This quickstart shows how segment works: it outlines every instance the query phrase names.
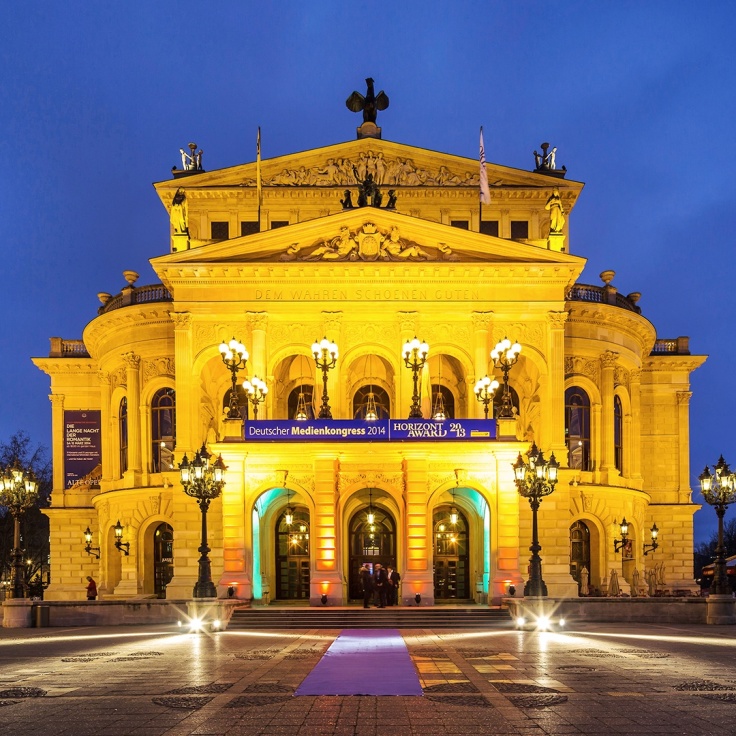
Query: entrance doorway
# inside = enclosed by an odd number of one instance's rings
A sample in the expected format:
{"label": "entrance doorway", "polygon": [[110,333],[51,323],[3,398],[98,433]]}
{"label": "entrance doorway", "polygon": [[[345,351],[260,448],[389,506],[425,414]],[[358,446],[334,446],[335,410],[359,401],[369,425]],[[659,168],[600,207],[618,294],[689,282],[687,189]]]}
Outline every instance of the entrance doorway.
{"label": "entrance doorway", "polygon": [[349,598],[353,600],[363,599],[363,595],[359,572],[362,565],[367,562],[372,568],[378,562],[385,568],[389,566],[396,568],[396,527],[394,519],[386,510],[370,505],[354,513],[349,525],[350,554],[349,561]]}
{"label": "entrance doorway", "polygon": [[434,545],[434,592],[435,600],[470,599],[468,543],[468,525],[465,516],[454,506],[443,505],[436,508],[433,515]]}
{"label": "entrance doorway", "polygon": [[166,588],[173,576],[173,529],[168,523],[162,523],[156,529],[154,533],[154,592],[158,599],[166,599]]}
{"label": "entrance doorway", "polygon": [[587,576],[586,585],[590,582],[591,563],[590,560],[590,531],[587,525],[582,521],[576,521],[570,528],[570,574],[578,585],[578,593],[580,593],[582,578],[581,572],[584,567],[587,571]]}
{"label": "entrance doorway", "polygon": [[310,595],[309,524],[309,513],[304,509],[293,509],[291,523],[287,523],[287,512],[281,513],[276,525],[276,598],[280,600],[308,600]]}

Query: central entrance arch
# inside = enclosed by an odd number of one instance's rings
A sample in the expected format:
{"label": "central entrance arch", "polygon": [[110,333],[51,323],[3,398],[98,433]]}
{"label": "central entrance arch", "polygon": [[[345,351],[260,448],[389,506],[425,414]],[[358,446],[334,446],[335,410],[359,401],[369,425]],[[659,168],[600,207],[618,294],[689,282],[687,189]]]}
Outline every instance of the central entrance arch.
{"label": "central entrance arch", "polygon": [[434,600],[470,599],[468,540],[468,522],[463,513],[454,506],[443,505],[436,508],[433,515],[434,561]]}
{"label": "central entrance arch", "polygon": [[309,531],[309,515],[306,509],[297,508],[293,512],[291,523],[287,523],[287,514],[286,510],[279,515],[276,525],[276,598],[280,600],[309,600],[310,592]]}
{"label": "central entrance arch", "polygon": [[363,595],[359,572],[362,565],[367,562],[372,568],[376,563],[380,563],[384,568],[390,566],[396,569],[396,524],[392,515],[386,509],[370,505],[357,510],[351,518],[348,526],[350,555],[349,556],[349,598],[353,600],[362,599]]}

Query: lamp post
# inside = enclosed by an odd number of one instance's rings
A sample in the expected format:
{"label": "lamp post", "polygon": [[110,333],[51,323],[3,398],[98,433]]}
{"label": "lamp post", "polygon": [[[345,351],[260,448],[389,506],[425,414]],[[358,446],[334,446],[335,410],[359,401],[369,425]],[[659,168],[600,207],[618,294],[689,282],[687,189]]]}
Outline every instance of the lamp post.
{"label": "lamp post", "polygon": [[85,543],[84,550],[88,555],[93,556],[97,559],[101,558],[100,557],[100,547],[92,547],[92,542],[93,534],[88,525],[83,534],[84,534]]}
{"label": "lamp post", "polygon": [[643,552],[644,556],[648,555],[649,551],[654,552],[659,547],[658,538],[659,530],[655,522],[650,530],[651,540],[651,544],[644,543],[643,548]]}
{"label": "lamp post", "polygon": [[495,392],[499,386],[498,380],[490,379],[487,375],[477,381],[474,388],[474,392],[477,400],[483,404],[485,419],[488,420],[489,410],[489,405],[492,403]]}
{"label": "lamp post", "polygon": [[130,542],[122,542],[123,532],[123,527],[118,519],[117,523],[114,527],[115,542],[114,545],[116,549],[126,556],[129,556]]}
{"label": "lamp post", "polygon": [[723,519],[727,508],[729,504],[736,502],[736,475],[730,471],[729,467],[721,455],[718,462],[714,467],[715,475],[711,475],[707,465],[699,477],[703,499],[715,509],[718,519],[718,543],[716,549],[716,559],[714,565],[714,575],[710,593],[714,595],[730,595],[730,590],[727,575],[726,551],[723,538]]}
{"label": "lamp post", "polygon": [[203,444],[201,449],[197,451],[191,463],[185,454],[179,466],[182,485],[185,493],[196,499],[202,513],[202,541],[198,550],[200,554],[198,576],[193,593],[193,598],[215,598],[217,594],[211,575],[211,565],[208,555],[210,548],[207,542],[207,511],[212,500],[220,495],[225,483],[224,478],[224,473],[227,469],[220,455],[214,463],[210,464],[211,455]]}
{"label": "lamp post", "polygon": [[325,336],[321,341],[316,341],[312,346],[312,350],[317,368],[322,370],[323,374],[323,386],[322,405],[318,416],[321,419],[332,419],[332,415],[329,403],[329,397],[327,389],[328,374],[329,370],[335,367],[338,354],[338,349],[336,344],[328,340]]}
{"label": "lamp post", "polygon": [[403,347],[403,355],[405,366],[412,370],[413,378],[413,392],[411,409],[409,414],[409,418],[422,418],[418,380],[418,375],[426,363],[429,347],[427,343],[419,341],[416,336],[411,340],[406,342]]}
{"label": "lamp post", "polygon": [[0,478],[0,505],[9,508],[14,524],[14,541],[12,553],[12,573],[11,582],[13,598],[21,598],[25,597],[23,552],[20,547],[20,521],[23,514],[36,503],[38,496],[38,486],[31,470],[22,469],[17,459],[13,465],[6,467]]}
{"label": "lamp post", "polygon": [[242,385],[246,392],[246,395],[253,407],[253,416],[254,420],[257,419],[258,408],[259,404],[263,402],[268,392],[268,388],[265,382],[256,376],[255,375],[251,381],[245,380]]}
{"label": "lamp post", "polygon": [[498,414],[498,418],[514,418],[513,405],[509,387],[508,375],[511,368],[517,361],[522,348],[518,342],[513,343],[507,338],[505,338],[496,344],[490,355],[495,367],[501,370],[503,374],[504,389],[501,401],[501,406]]}
{"label": "lamp post", "polygon": [[233,337],[228,343],[221,343],[219,349],[223,362],[231,373],[232,386],[229,399],[228,419],[236,419],[241,418],[240,412],[238,407],[237,388],[237,373],[246,365],[249,355],[243,344]]}
{"label": "lamp post", "polygon": [[525,586],[524,591],[524,596],[547,596],[547,588],[542,578],[542,568],[539,553],[541,549],[538,538],[537,512],[542,499],[552,493],[556,486],[559,465],[553,453],[547,462],[541,450],[533,443],[528,455],[528,462],[525,462],[520,453],[516,461],[513,465],[516,485],[520,495],[528,499],[532,512],[532,543],[529,549],[532,553],[530,560],[530,577]]}
{"label": "lamp post", "polygon": [[[628,533],[629,525],[624,516],[619,526],[620,532],[620,539],[614,539],[614,551],[616,554],[624,549],[628,541]],[[614,525],[618,523],[614,520]]]}

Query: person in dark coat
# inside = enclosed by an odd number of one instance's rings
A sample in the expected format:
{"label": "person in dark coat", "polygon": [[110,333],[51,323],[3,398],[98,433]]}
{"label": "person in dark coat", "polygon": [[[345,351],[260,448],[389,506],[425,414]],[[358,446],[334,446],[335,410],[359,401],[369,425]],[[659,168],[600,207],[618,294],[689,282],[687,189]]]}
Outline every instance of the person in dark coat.
{"label": "person in dark coat", "polygon": [[370,604],[373,593],[373,577],[367,563],[364,563],[360,571],[361,583],[363,591],[364,603],[364,608],[370,608]]}
{"label": "person in dark coat", "polygon": [[398,593],[400,578],[400,574],[391,567],[389,566],[387,570],[388,583],[387,594],[387,605],[392,606],[397,605],[398,599]]}
{"label": "person in dark coat", "polygon": [[97,596],[97,588],[96,583],[91,576],[87,576],[86,580],[88,582],[86,590],[87,600],[96,600]]}
{"label": "person in dark coat", "polygon": [[380,563],[376,563],[374,577],[374,588],[378,598],[377,608],[385,608],[387,599],[388,577],[386,570],[382,567]]}

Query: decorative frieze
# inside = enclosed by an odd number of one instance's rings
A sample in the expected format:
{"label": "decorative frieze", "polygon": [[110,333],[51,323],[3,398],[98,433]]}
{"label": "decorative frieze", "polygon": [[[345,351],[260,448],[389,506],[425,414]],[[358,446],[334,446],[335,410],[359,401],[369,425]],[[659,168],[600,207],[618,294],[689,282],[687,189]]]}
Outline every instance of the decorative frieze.
{"label": "decorative frieze", "polygon": [[405,490],[405,478],[404,474],[400,472],[387,474],[382,472],[366,471],[357,473],[343,472],[338,472],[338,494],[342,495],[349,489],[359,485],[364,488],[374,488],[382,485],[400,489],[403,496]]}
{"label": "decorative frieze", "polygon": [[174,359],[169,357],[160,357],[158,358],[143,361],[143,382],[144,384],[153,378],[160,376],[174,377],[175,373],[175,366]]}

